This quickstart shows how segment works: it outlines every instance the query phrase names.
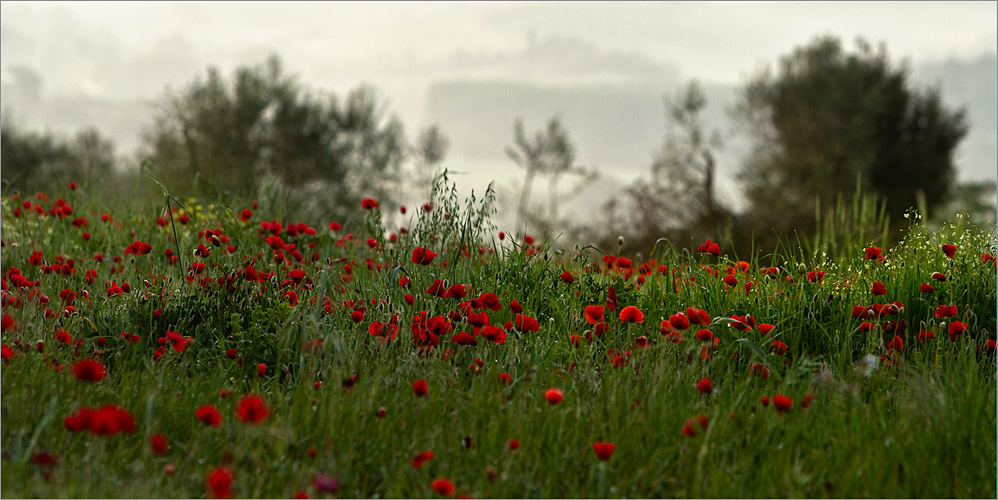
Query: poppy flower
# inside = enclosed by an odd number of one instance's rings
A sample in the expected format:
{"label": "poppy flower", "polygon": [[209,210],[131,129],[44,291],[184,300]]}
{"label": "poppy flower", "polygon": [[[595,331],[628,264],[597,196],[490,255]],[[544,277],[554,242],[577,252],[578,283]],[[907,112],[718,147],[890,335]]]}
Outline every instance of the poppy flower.
{"label": "poppy flower", "polygon": [[510,310],[513,312],[517,314],[522,313],[524,309],[523,308],[519,303],[518,301],[514,299],[510,304]]}
{"label": "poppy flower", "polygon": [[608,293],[606,301],[606,307],[612,311],[616,310],[618,305],[617,300],[617,294],[615,288],[612,286],[608,286]]}
{"label": "poppy flower", "polygon": [[424,463],[434,458],[433,450],[425,450],[414,457],[412,461],[412,466],[417,469],[421,467]]}
{"label": "poppy flower", "polygon": [[221,423],[222,419],[221,415],[215,407],[211,405],[206,405],[197,409],[195,414],[198,419],[202,421],[205,425],[209,425],[215,427],[219,427]]}
{"label": "poppy flower", "polygon": [[161,433],[157,433],[151,437],[150,442],[150,446],[154,454],[158,456],[161,456],[165,454],[168,443],[166,437]]}
{"label": "poppy flower", "polygon": [[84,382],[100,382],[106,375],[106,371],[103,365],[98,361],[91,359],[84,359],[75,363],[72,368],[73,374],[77,380]]}
{"label": "poppy flower", "polygon": [[749,371],[749,375],[757,376],[763,379],[767,379],[770,373],[763,363],[755,363],[750,366]]}
{"label": "poppy flower", "polygon": [[885,295],[887,291],[885,284],[879,281],[874,281],[872,285],[871,293],[876,296],[880,296]]}
{"label": "poppy flower", "polygon": [[232,498],[231,488],[233,479],[231,470],[225,467],[219,467],[211,471],[206,477],[206,487],[211,497],[216,498]]}
{"label": "poppy flower", "polygon": [[775,339],[770,346],[771,351],[781,356],[785,354],[788,348],[788,345],[781,341]]}
{"label": "poppy flower", "polygon": [[366,210],[377,209],[378,205],[377,201],[372,198],[364,198],[361,202],[361,207]]}
{"label": "poppy flower", "polygon": [[545,398],[550,405],[556,405],[562,402],[564,398],[563,392],[556,388],[552,388],[545,391]]}
{"label": "poppy flower", "polygon": [[700,393],[707,394],[712,393],[712,384],[710,378],[704,378],[699,381],[697,385],[697,389]]}
{"label": "poppy flower", "polygon": [[768,407],[770,402],[770,398],[769,397],[764,395],[760,397],[760,401],[761,403],[764,407]]}
{"label": "poppy flower", "polygon": [[865,260],[878,260],[881,256],[881,249],[878,247],[874,247],[870,246],[865,249]]}
{"label": "poppy flower", "polygon": [[506,373],[500,373],[499,372],[498,377],[500,381],[503,385],[507,385],[511,383],[512,381],[512,377],[510,374]]}
{"label": "poppy flower", "polygon": [[523,331],[532,331],[536,332],[539,331],[539,325],[538,321],[534,318],[530,316],[521,314],[516,314],[515,319],[515,323],[518,330]]}
{"label": "poppy flower", "polygon": [[952,244],[942,244],[942,250],[947,257],[951,259],[953,258],[957,249],[957,246]]}
{"label": "poppy flower", "polygon": [[633,306],[625,306],[621,311],[619,315],[621,321],[624,322],[643,323],[644,318],[644,314],[637,307]]}
{"label": "poppy flower", "polygon": [[257,370],[258,376],[262,377],[266,375],[267,365],[264,363],[259,363],[257,366]]}
{"label": "poppy flower", "polygon": [[922,329],[917,335],[917,339],[921,342],[926,342],[935,338],[933,332]]}
{"label": "poppy flower", "polygon": [[359,323],[363,321],[364,317],[364,312],[359,310],[356,310],[351,313],[351,318],[355,323]]}
{"label": "poppy flower", "polygon": [[338,231],[342,229],[342,227],[340,223],[333,221],[328,226],[330,231]]}
{"label": "poppy flower", "polygon": [[738,284],[737,283],[737,277],[733,274],[727,274],[723,280],[723,282],[728,286],[733,287]]}
{"label": "poppy flower", "polygon": [[413,382],[413,390],[414,394],[418,397],[424,397],[428,392],[428,386],[425,380],[420,379]]}
{"label": "poppy flower", "polygon": [[700,329],[696,334],[697,340],[706,342],[713,341],[714,335],[712,331],[708,329]]}
{"label": "poppy flower", "polygon": [[452,337],[452,342],[461,345],[477,346],[477,341],[474,336],[464,332],[460,332]]}
{"label": "poppy flower", "polygon": [[956,316],[958,312],[956,305],[939,305],[935,311],[935,318],[951,317]]}
{"label": "poppy flower", "polygon": [[444,478],[436,478],[432,483],[432,489],[439,494],[443,496],[448,496],[452,494],[454,490],[454,486],[452,482],[448,479]]}
{"label": "poppy flower", "polygon": [[895,335],[892,340],[888,343],[887,347],[888,351],[899,351],[903,350],[903,341],[899,335]]}
{"label": "poppy flower", "polygon": [[339,479],[335,476],[321,474],[317,474],[313,479],[312,483],[319,492],[324,493],[336,493],[340,487]]}
{"label": "poppy flower", "polygon": [[682,428],[682,433],[689,437],[695,437],[697,433],[696,425],[699,424],[701,428],[705,430],[708,426],[708,418],[704,415],[699,415],[696,417],[687,419]]}
{"label": "poppy flower", "polygon": [[679,313],[671,315],[668,320],[669,325],[673,328],[679,330],[685,330],[689,328],[690,324],[688,317],[684,313],[680,312]]}
{"label": "poppy flower", "polygon": [[417,264],[426,265],[430,264],[437,255],[436,253],[429,249],[427,249],[420,247],[418,247],[413,250],[411,258],[412,262]]}
{"label": "poppy flower", "polygon": [[777,410],[780,415],[784,412],[790,410],[792,407],[793,403],[792,399],[789,398],[780,394],[775,394],[772,399],[774,406]]}
{"label": "poppy flower", "polygon": [[487,308],[491,310],[496,311],[500,310],[502,306],[497,297],[495,293],[487,292],[489,293],[484,293],[479,296],[479,300],[484,308]]}
{"label": "poppy flower", "polygon": [[255,395],[248,395],[242,397],[239,401],[237,406],[236,413],[237,418],[240,422],[254,424],[260,423],[267,418],[269,411],[262,398]]}
{"label": "poppy flower", "polygon": [[813,401],[814,397],[813,393],[808,393],[803,399],[800,404],[801,408],[803,409],[807,409],[812,401]]}
{"label": "poppy flower", "polygon": [[775,327],[774,325],[766,323],[758,324],[758,329],[761,335],[768,336]]}
{"label": "poppy flower", "polygon": [[936,272],[931,275],[932,279],[939,281],[946,281],[947,279],[946,275],[942,273],[938,272]]}
{"label": "poppy flower", "polygon": [[498,344],[503,344],[506,339],[506,332],[502,328],[495,326],[490,325],[486,325],[482,328],[481,335],[483,337]]}
{"label": "poppy flower", "polygon": [[919,289],[921,293],[926,294],[934,292],[934,287],[928,284],[924,283],[920,285]]}
{"label": "poppy flower", "polygon": [[570,284],[574,283],[574,277],[570,271],[566,270],[559,276],[562,281],[568,284]]}
{"label": "poppy flower", "polygon": [[445,294],[445,297],[454,299],[459,300],[466,296],[467,291],[465,284],[455,284],[448,288]]}
{"label": "poppy flower", "polygon": [[690,324],[704,326],[709,325],[711,321],[709,316],[707,312],[703,310],[691,307],[687,308],[685,313],[689,320]]}
{"label": "poppy flower", "polygon": [[610,442],[593,442],[593,449],[597,457],[601,460],[606,460],[610,459],[614,451],[615,447],[614,443]]}
{"label": "poppy flower", "polygon": [[960,321],[953,321],[948,325],[947,332],[951,341],[956,341],[958,335],[966,331],[967,325]]}
{"label": "poppy flower", "polygon": [[584,313],[586,320],[590,324],[595,324],[603,321],[604,311],[604,306],[598,305],[589,305],[585,307]]}
{"label": "poppy flower", "polygon": [[10,358],[14,356],[14,352],[7,344],[3,344],[0,352],[2,352],[2,358],[4,362],[7,362]]}

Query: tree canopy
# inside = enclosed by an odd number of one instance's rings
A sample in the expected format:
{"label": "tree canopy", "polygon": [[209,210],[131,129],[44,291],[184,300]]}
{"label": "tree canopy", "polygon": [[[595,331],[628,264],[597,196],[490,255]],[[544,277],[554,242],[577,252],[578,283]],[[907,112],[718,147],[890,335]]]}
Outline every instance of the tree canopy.
{"label": "tree canopy", "polygon": [[853,53],[845,53],[838,38],[821,37],[781,58],[776,75],[767,68],[752,79],[744,89],[736,113],[754,140],[754,146],[739,175],[750,205],[748,216],[760,230],[784,232],[794,228],[814,228],[815,205],[830,206],[841,192],[849,196],[861,182],[862,191],[885,197],[892,221],[899,224],[905,211],[917,205],[918,197],[923,195],[929,211],[946,202],[955,184],[954,151],[968,130],[964,111],[944,108],[937,88],[917,89],[909,81],[907,63],[892,64],[883,44],[876,51],[860,38]]}

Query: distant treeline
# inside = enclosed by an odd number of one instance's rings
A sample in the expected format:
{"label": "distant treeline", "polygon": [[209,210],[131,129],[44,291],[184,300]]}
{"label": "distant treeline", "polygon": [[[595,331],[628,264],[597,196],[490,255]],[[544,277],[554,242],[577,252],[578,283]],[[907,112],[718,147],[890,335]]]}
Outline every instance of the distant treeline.
{"label": "distant treeline", "polygon": [[[904,214],[913,207],[933,215],[965,207],[976,221],[994,220],[994,208],[983,201],[994,184],[956,185],[953,155],[968,129],[964,110],[947,109],[941,102],[938,88],[913,88],[906,65],[891,62],[883,45],[877,51],[860,39],[853,52],[844,51],[839,40],[823,36],[781,58],[775,69],[763,69],[742,89],[733,115],[753,145],[738,175],[749,205],[737,215],[715,197],[716,159],[723,138],[702,119],[707,97],[696,80],[666,99],[667,126],[662,147],[647,172],[608,203],[597,220],[575,220],[558,210],[597,178],[596,170],[575,165],[575,145],[557,116],[542,130],[530,134],[517,119],[506,155],[524,171],[524,179],[504,208],[515,213],[519,232],[545,236],[564,234],[562,244],[580,242],[623,253],[650,252],[662,237],[681,244],[709,238],[730,246],[743,255],[775,248],[781,238],[824,236],[826,246],[844,226],[864,225],[869,235],[896,235],[908,222]],[[260,65],[239,68],[228,81],[214,68],[179,91],[163,94],[153,123],[144,131],[138,159],[116,158],[113,144],[91,128],[68,140],[22,130],[5,115],[1,127],[3,193],[43,191],[75,180],[125,202],[161,193],[153,178],[176,196],[259,198],[276,191],[301,212],[326,218],[339,216],[370,195],[390,207],[413,195],[428,197],[432,180],[444,165],[449,140],[436,126],[421,131],[410,141],[400,120],[378,104],[373,88],[359,87],[342,97],[309,89],[295,77],[286,75],[277,55]],[[535,181],[546,182],[546,194],[534,189]]]}

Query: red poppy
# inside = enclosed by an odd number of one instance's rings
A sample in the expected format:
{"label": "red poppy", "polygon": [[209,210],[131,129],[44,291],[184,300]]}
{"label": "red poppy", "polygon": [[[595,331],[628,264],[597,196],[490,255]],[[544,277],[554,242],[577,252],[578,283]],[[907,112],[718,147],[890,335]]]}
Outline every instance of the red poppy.
{"label": "red poppy", "polygon": [[351,313],[351,318],[355,323],[359,323],[363,321],[364,317],[364,312],[359,310],[356,310]]}
{"label": "red poppy", "polygon": [[443,496],[448,496],[452,494],[454,490],[454,486],[452,482],[448,479],[444,478],[437,478],[432,483],[432,489],[439,494]]}
{"label": "red poppy", "polygon": [[127,410],[114,406],[106,406],[91,412],[85,417],[81,413],[77,413],[80,420],[86,421],[87,426],[92,433],[96,435],[112,435],[121,432],[133,432],[135,425],[132,415]]}
{"label": "red poppy", "polygon": [[474,336],[464,332],[456,333],[452,338],[451,342],[461,345],[468,345],[475,346],[477,345],[477,341]]}
{"label": "red poppy", "polygon": [[510,451],[514,451],[518,449],[520,447],[520,443],[517,439],[512,439],[508,442],[507,446]]}
{"label": "red poppy", "polygon": [[455,284],[448,288],[445,294],[445,297],[454,299],[459,300],[466,296],[467,291],[465,284]]}
{"label": "red poppy", "polygon": [[361,202],[361,207],[368,210],[373,209],[377,209],[378,205],[377,201],[371,198],[364,198]]}
{"label": "red poppy", "polygon": [[947,331],[949,337],[952,341],[956,341],[958,335],[966,331],[967,324],[956,320],[951,322],[948,326]]}
{"label": "red poppy", "polygon": [[917,335],[917,339],[922,342],[926,342],[935,338],[933,332],[922,329]]}
{"label": "red poppy", "polygon": [[937,272],[936,272],[931,275],[932,279],[939,281],[947,281],[947,277],[943,273]]}
{"label": "red poppy", "polygon": [[412,466],[417,469],[421,467],[424,463],[434,458],[433,450],[426,450],[416,455],[412,460]]}
{"label": "red poppy", "polygon": [[645,336],[640,336],[633,339],[636,346],[640,349],[644,349],[648,348],[649,344],[648,338]]}
{"label": "red poppy", "polygon": [[502,384],[507,385],[511,383],[512,381],[512,377],[510,374],[506,373],[499,373],[498,376],[499,379]]}
{"label": "red poppy", "polygon": [[619,315],[621,321],[624,322],[643,323],[644,315],[637,307],[633,306],[625,306],[621,311]]}
{"label": "red poppy", "polygon": [[728,286],[733,287],[738,284],[737,280],[737,277],[733,274],[727,274],[723,280],[723,282]]}
{"label": "red poppy", "polygon": [[262,377],[266,375],[267,365],[264,363],[259,363],[257,366],[257,370],[258,376]]}
{"label": "red poppy", "polygon": [[483,307],[496,311],[500,310],[502,306],[497,297],[495,293],[490,292],[481,294],[479,298]]}
{"label": "red poppy", "polygon": [[330,231],[338,231],[342,229],[342,227],[340,223],[333,221],[328,226]]}
{"label": "red poppy", "polygon": [[150,446],[154,454],[158,456],[161,456],[165,454],[168,443],[166,437],[161,433],[157,433],[151,437],[150,442]]}
{"label": "red poppy", "polygon": [[885,284],[879,281],[874,281],[872,285],[871,293],[876,296],[881,296],[886,294],[887,292]]}
{"label": "red poppy", "polygon": [[4,362],[7,362],[10,358],[14,356],[14,352],[7,344],[3,344],[0,352],[2,352],[2,358]]}
{"label": "red poppy", "polygon": [[559,276],[562,281],[568,284],[570,284],[574,283],[574,277],[570,271],[566,270]]}
{"label": "red poppy", "polygon": [[231,488],[233,479],[231,470],[225,467],[219,467],[211,471],[206,477],[206,486],[209,493],[212,498],[232,498]]}
{"label": "red poppy", "polygon": [[562,402],[564,398],[563,392],[556,388],[552,388],[545,391],[545,398],[550,405],[556,405]]}
{"label": "red poppy", "polygon": [[604,306],[598,305],[589,305],[585,307],[584,313],[586,320],[590,324],[595,324],[603,321],[604,311]]}
{"label": "red poppy", "polygon": [[935,311],[935,318],[951,317],[956,316],[958,312],[956,305],[939,305]]}
{"label": "red poppy", "polygon": [[699,381],[697,385],[697,389],[700,393],[707,394],[712,393],[712,384],[710,378],[704,378]]}
{"label": "red poppy", "polygon": [[780,394],[775,394],[773,397],[773,403],[779,414],[780,414],[791,409],[793,404],[793,400],[789,398]]}
{"label": "red poppy", "polygon": [[518,314],[523,312],[523,308],[519,303],[518,301],[514,299],[510,304],[510,310],[513,312]]}
{"label": "red poppy", "polygon": [[812,401],[813,401],[814,397],[813,393],[808,393],[803,399],[800,405],[802,409],[807,409]]}
{"label": "red poppy", "polygon": [[425,380],[420,379],[413,382],[413,390],[414,394],[418,397],[424,397],[428,392],[428,386]]}
{"label": "red poppy", "polygon": [[871,247],[873,246],[865,248],[865,260],[878,260],[881,256],[881,249],[878,247]]}
{"label": "red poppy", "polygon": [[770,402],[770,398],[769,397],[764,395],[760,397],[760,401],[761,403],[764,407],[768,407]]}
{"label": "red poppy", "polygon": [[763,379],[767,379],[770,373],[763,363],[755,363],[750,366],[749,371],[750,375],[757,376]]}
{"label": "red poppy", "polygon": [[711,321],[709,316],[707,312],[703,310],[691,307],[687,308],[685,313],[689,320],[690,324],[704,326],[709,325]]}
{"label": "red poppy", "polygon": [[269,411],[263,400],[260,396],[252,395],[242,396],[237,405],[236,413],[238,420],[245,423],[256,424],[260,423],[267,418]]}
{"label": "red poppy", "polygon": [[196,409],[196,417],[206,425],[216,427],[220,426],[222,419],[221,415],[215,407],[211,405],[206,405]]}
{"label": "red poppy", "polygon": [[945,255],[949,258],[953,258],[957,249],[957,246],[952,244],[943,244],[942,249]]}
{"label": "red poppy", "polygon": [[668,320],[670,326],[675,329],[681,330],[685,330],[689,328],[690,322],[687,316],[684,313],[680,312],[670,316]]}
{"label": "red poppy", "polygon": [[700,329],[696,334],[697,340],[707,342],[713,340],[714,336],[713,332],[708,329]]}
{"label": "red poppy", "polygon": [[530,316],[521,314],[516,314],[515,319],[515,323],[518,330],[523,331],[532,331],[536,332],[539,331],[539,325],[538,321],[534,318]]}
{"label": "red poppy", "polygon": [[106,371],[104,367],[99,361],[92,359],[85,359],[76,362],[72,368],[73,373],[76,379],[85,382],[100,382],[106,375]]}
{"label": "red poppy", "polygon": [[781,341],[775,339],[770,346],[770,350],[779,355],[784,355],[788,349],[788,345]]}
{"label": "red poppy", "polygon": [[506,339],[506,332],[502,328],[495,326],[490,325],[486,325],[482,328],[481,335],[483,337],[498,344],[503,344]]}
{"label": "red poppy", "polygon": [[612,286],[608,286],[608,293],[606,301],[606,307],[612,311],[616,310],[618,305],[617,300],[617,294],[615,288]]}
{"label": "red poppy", "polygon": [[758,325],[758,329],[760,333],[764,336],[768,336],[775,327],[774,325],[765,323],[763,323]]}
{"label": "red poppy", "polygon": [[887,347],[888,351],[899,351],[903,350],[903,341],[899,335],[895,335],[892,340],[888,343]]}
{"label": "red poppy", "polygon": [[610,442],[593,442],[593,449],[597,457],[601,460],[606,460],[610,459],[614,451],[615,447],[614,443]]}
{"label": "red poppy", "polygon": [[429,249],[427,249],[420,247],[418,247],[413,250],[411,258],[412,262],[417,264],[426,265],[430,264],[437,255],[436,253]]}

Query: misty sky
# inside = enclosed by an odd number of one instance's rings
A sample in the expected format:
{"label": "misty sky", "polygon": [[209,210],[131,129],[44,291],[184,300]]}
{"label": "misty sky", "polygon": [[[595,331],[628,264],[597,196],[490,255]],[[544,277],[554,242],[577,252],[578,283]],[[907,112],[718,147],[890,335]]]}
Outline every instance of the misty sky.
{"label": "misty sky", "polygon": [[[400,116],[410,133],[433,122],[426,98],[435,83],[457,80],[499,80],[563,86],[589,82],[647,86],[663,93],[690,78],[734,88],[761,68],[820,34],[838,35],[849,50],[858,35],[874,43],[885,42],[893,60],[908,59],[913,66],[955,58],[969,60],[995,54],[998,39],[996,2],[660,3],[289,3],[88,3],[0,3],[2,26],[2,63],[5,104],[19,102],[12,114],[31,127],[67,132],[92,120],[126,151],[137,147],[141,126],[151,120],[151,103],[169,86],[177,89],[205,72],[207,65],[218,66],[227,77],[237,65],[260,63],[270,52],[281,55],[289,72],[300,75],[311,87],[341,94],[363,82],[376,86],[390,110]],[[40,79],[36,94],[24,88],[25,68]],[[527,58],[538,47],[546,47],[549,59]],[[653,142],[639,154],[649,157],[657,145]],[[732,160],[722,173],[730,174],[738,167]],[[586,160],[585,144],[579,144],[580,159]],[[455,144],[456,161],[464,149]],[[615,163],[596,156],[594,163]],[[649,137],[662,137],[661,129]]]}

